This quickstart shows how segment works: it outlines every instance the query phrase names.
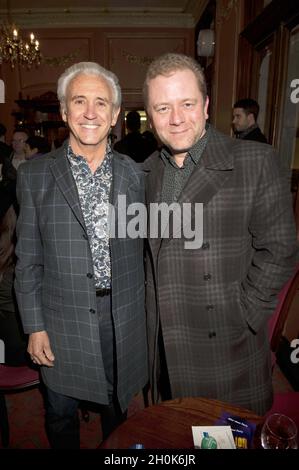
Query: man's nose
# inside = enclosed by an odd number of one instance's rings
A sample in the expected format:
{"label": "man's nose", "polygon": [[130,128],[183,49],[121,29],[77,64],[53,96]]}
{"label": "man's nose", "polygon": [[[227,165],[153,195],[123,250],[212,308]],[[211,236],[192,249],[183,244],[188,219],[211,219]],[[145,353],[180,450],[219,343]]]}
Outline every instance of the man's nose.
{"label": "man's nose", "polygon": [[87,103],[86,106],[85,113],[84,113],[87,118],[90,119],[94,119],[96,116],[96,108],[94,103]]}
{"label": "man's nose", "polygon": [[185,120],[183,110],[178,107],[173,107],[170,114],[170,123],[175,125],[179,125],[181,123]]}

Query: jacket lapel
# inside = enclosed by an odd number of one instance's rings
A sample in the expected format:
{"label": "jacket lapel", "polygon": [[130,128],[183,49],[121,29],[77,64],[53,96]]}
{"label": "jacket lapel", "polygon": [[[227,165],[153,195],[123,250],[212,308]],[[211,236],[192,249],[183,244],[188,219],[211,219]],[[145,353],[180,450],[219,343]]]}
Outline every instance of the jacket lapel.
{"label": "jacket lapel", "polygon": [[124,165],[122,157],[119,155],[113,154],[113,178],[112,203],[114,207],[116,215],[119,202],[118,195],[126,195],[130,180],[127,170],[126,166]]}
{"label": "jacket lapel", "polygon": [[[202,203],[204,208],[208,203],[226,183],[231,176],[234,166],[232,151],[232,142],[228,138],[224,137],[212,128],[209,141],[198,164],[191,175],[178,200],[181,205],[185,203]],[[191,226],[191,221],[194,217],[194,210],[190,211],[185,211],[184,216],[184,226]],[[169,228],[171,238],[177,235],[181,228],[172,233],[172,227]]]}
{"label": "jacket lapel", "polygon": [[162,160],[158,151],[156,151],[151,157],[144,162],[143,166],[146,176],[146,204],[157,203],[161,202],[161,197],[163,180],[164,172],[164,164]]}
{"label": "jacket lapel", "polygon": [[[201,158],[189,179],[178,200],[180,206],[184,203],[201,203],[205,206],[216,194],[226,182],[231,175],[234,167],[233,152],[234,141],[226,136],[218,132],[212,127],[210,127],[210,133],[208,142]],[[152,156],[144,170],[148,172],[147,189],[147,200],[148,204],[152,202],[160,202],[163,180],[164,168],[164,164],[157,154],[154,161]],[[177,223],[177,228],[174,232],[172,227],[176,226],[173,222],[172,216],[170,222],[164,233],[169,233],[169,239],[179,235],[182,231],[181,223]],[[184,213],[184,225],[190,226],[191,220],[194,216],[194,211],[192,210]],[[156,253],[162,241],[168,241],[165,239],[150,239],[150,245]]]}
{"label": "jacket lapel", "polygon": [[161,201],[162,188],[164,172],[164,164],[157,151],[150,157],[144,162],[143,166],[146,176],[146,202],[148,214],[147,213],[148,233],[148,242],[151,248],[152,254],[157,254],[159,250],[161,243],[162,239],[160,237],[156,238],[152,238],[150,235],[151,228],[149,215],[151,210],[151,204],[159,204]]}
{"label": "jacket lapel", "polygon": [[[137,173],[132,172],[128,163],[122,155],[117,153],[113,153],[113,181],[111,201],[113,207],[114,215],[110,214],[111,234],[122,233],[124,237],[127,230],[127,226],[122,225],[127,222],[127,210],[128,206],[131,202],[129,190],[133,190],[140,191],[140,182]],[[120,220],[118,217],[119,213],[121,216]]]}
{"label": "jacket lapel", "polygon": [[180,196],[179,202],[199,202],[207,204],[225,183],[234,167],[234,164],[232,152],[232,144],[228,138],[211,129],[208,143],[198,164],[195,168]]}
{"label": "jacket lapel", "polygon": [[67,144],[66,144],[58,150],[51,166],[51,170],[56,180],[56,182],[71,209],[81,225],[86,230],[83,216],[79,200],[78,193],[75,181],[73,177],[71,169],[66,155],[67,149]]}

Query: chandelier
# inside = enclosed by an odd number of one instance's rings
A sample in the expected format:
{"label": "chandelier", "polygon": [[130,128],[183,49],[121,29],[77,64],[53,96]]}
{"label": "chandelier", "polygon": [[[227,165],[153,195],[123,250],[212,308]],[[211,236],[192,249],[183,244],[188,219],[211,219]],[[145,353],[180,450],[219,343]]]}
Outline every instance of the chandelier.
{"label": "chandelier", "polygon": [[0,63],[3,61],[10,63],[11,68],[14,69],[16,63],[29,68],[33,65],[38,66],[41,60],[41,53],[39,47],[39,42],[32,32],[27,40],[24,40],[21,36],[17,28],[10,19],[10,15],[9,0],[7,3],[8,17],[8,21],[4,22],[0,27]]}

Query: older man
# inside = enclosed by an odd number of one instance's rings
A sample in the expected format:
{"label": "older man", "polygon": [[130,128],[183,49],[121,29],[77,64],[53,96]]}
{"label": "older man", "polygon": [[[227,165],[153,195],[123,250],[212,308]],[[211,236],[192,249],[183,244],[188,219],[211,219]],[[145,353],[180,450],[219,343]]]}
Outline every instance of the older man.
{"label": "older man", "polygon": [[64,146],[42,158],[20,165],[17,190],[20,206],[17,234],[16,292],[25,332],[30,334],[28,351],[33,361],[41,366],[42,376],[47,388],[46,422],[51,445],[55,448],[79,448],[79,424],[77,410],[79,400],[87,400],[101,404],[102,429],[104,439],[124,418],[128,403],[147,381],[147,364],[144,303],[143,242],[140,238],[131,239],[123,234],[120,238],[111,229],[111,203],[116,209],[119,195],[128,204],[144,201],[144,186],[140,169],[130,158],[112,152],[108,140],[110,129],[117,122],[121,101],[121,92],[116,75],[94,63],[84,62],[70,66],[58,80],[58,97],[60,101],[62,117],[69,127],[70,137]]}
{"label": "older man", "polygon": [[[147,296],[148,334],[153,398],[157,400],[157,391],[164,399],[188,396],[202,396],[219,399],[249,408],[262,414],[271,406],[272,396],[271,368],[267,324],[275,306],[277,293],[292,273],[298,251],[292,209],[290,191],[273,149],[263,144],[232,139],[218,132],[206,123],[208,116],[208,101],[205,79],[198,63],[185,55],[170,53],[157,58],[149,66],[144,87],[145,104],[152,127],[164,145],[161,152],[150,157],[144,164],[147,171],[146,196],[150,211],[156,203],[177,204],[166,222],[162,208],[164,228],[160,230],[150,223],[149,234]],[[203,232],[202,244],[190,242],[191,227]],[[196,221],[199,205],[203,205],[202,228]],[[149,222],[159,223],[159,218],[149,217]]]}

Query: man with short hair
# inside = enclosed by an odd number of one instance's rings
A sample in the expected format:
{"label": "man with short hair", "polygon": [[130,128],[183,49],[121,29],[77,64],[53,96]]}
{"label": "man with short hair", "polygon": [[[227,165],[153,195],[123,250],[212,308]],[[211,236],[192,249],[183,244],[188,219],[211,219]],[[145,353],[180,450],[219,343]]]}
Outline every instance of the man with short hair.
{"label": "man with short hair", "polygon": [[108,139],[110,130],[117,120],[121,103],[121,93],[117,76],[94,62],[81,62],[68,68],[58,80],[58,94],[62,116],[70,131],[70,138],[58,149],[42,157],[27,162],[18,169],[17,192],[20,204],[20,214],[17,227],[17,257],[15,289],[25,332],[30,335],[28,351],[34,363],[39,364],[47,392],[46,422],[50,443],[53,448],[78,448],[80,444],[79,432],[78,405],[80,400],[95,402],[101,405],[101,422],[104,439],[126,416],[126,410],[131,399],[148,381],[144,297],[143,239],[131,238],[126,234],[111,236],[114,218],[117,227],[119,196],[124,207],[121,224],[126,224],[127,205],[144,202],[144,185],[142,172],[131,158],[112,152]]}
{"label": "man with short hair", "polygon": [[141,120],[139,112],[134,109],[127,114],[125,122],[126,124],[127,134],[120,140],[115,143],[113,149],[122,154],[128,155],[132,158],[139,163],[144,161],[150,154],[147,149],[146,141],[140,132],[141,124]]}
{"label": "man with short hair", "polygon": [[236,137],[240,139],[257,141],[263,143],[267,143],[267,139],[261,131],[257,123],[257,120],[259,112],[259,105],[255,100],[247,98],[248,99],[242,99],[238,101],[234,104],[233,111],[233,122],[232,120],[233,127]]}
{"label": "man with short hair", "polygon": [[[175,207],[168,219],[149,216],[147,260],[147,316],[151,385],[154,403],[160,394],[162,399],[196,396],[218,399],[248,408],[262,415],[272,406],[271,360],[268,335],[268,321],[275,307],[278,293],[285,281],[292,275],[298,251],[290,191],[287,178],[279,166],[276,153],[271,146],[230,138],[207,124],[209,102],[204,75],[198,63],[190,57],[181,54],[169,53],[157,58],[149,65],[144,86],[144,100],[150,123],[163,145],[161,152],[150,157],[143,164],[147,174],[146,195],[149,211],[154,211],[160,203]],[[192,244],[189,240],[197,235],[190,230],[197,226],[197,208],[201,203],[203,212],[202,225],[196,229],[203,232],[202,244]]]}
{"label": "man with short hair", "polygon": [[50,147],[47,141],[44,137],[40,136],[32,136],[27,139],[25,147],[26,159],[26,160],[30,160],[34,159],[39,158],[50,151]]}
{"label": "man with short hair", "polygon": [[25,149],[26,145],[26,142],[29,136],[29,135],[26,130],[20,129],[16,129],[13,134],[12,141],[12,145],[13,151],[10,157],[12,163],[16,170],[18,170],[19,166],[26,161],[26,153]]}

